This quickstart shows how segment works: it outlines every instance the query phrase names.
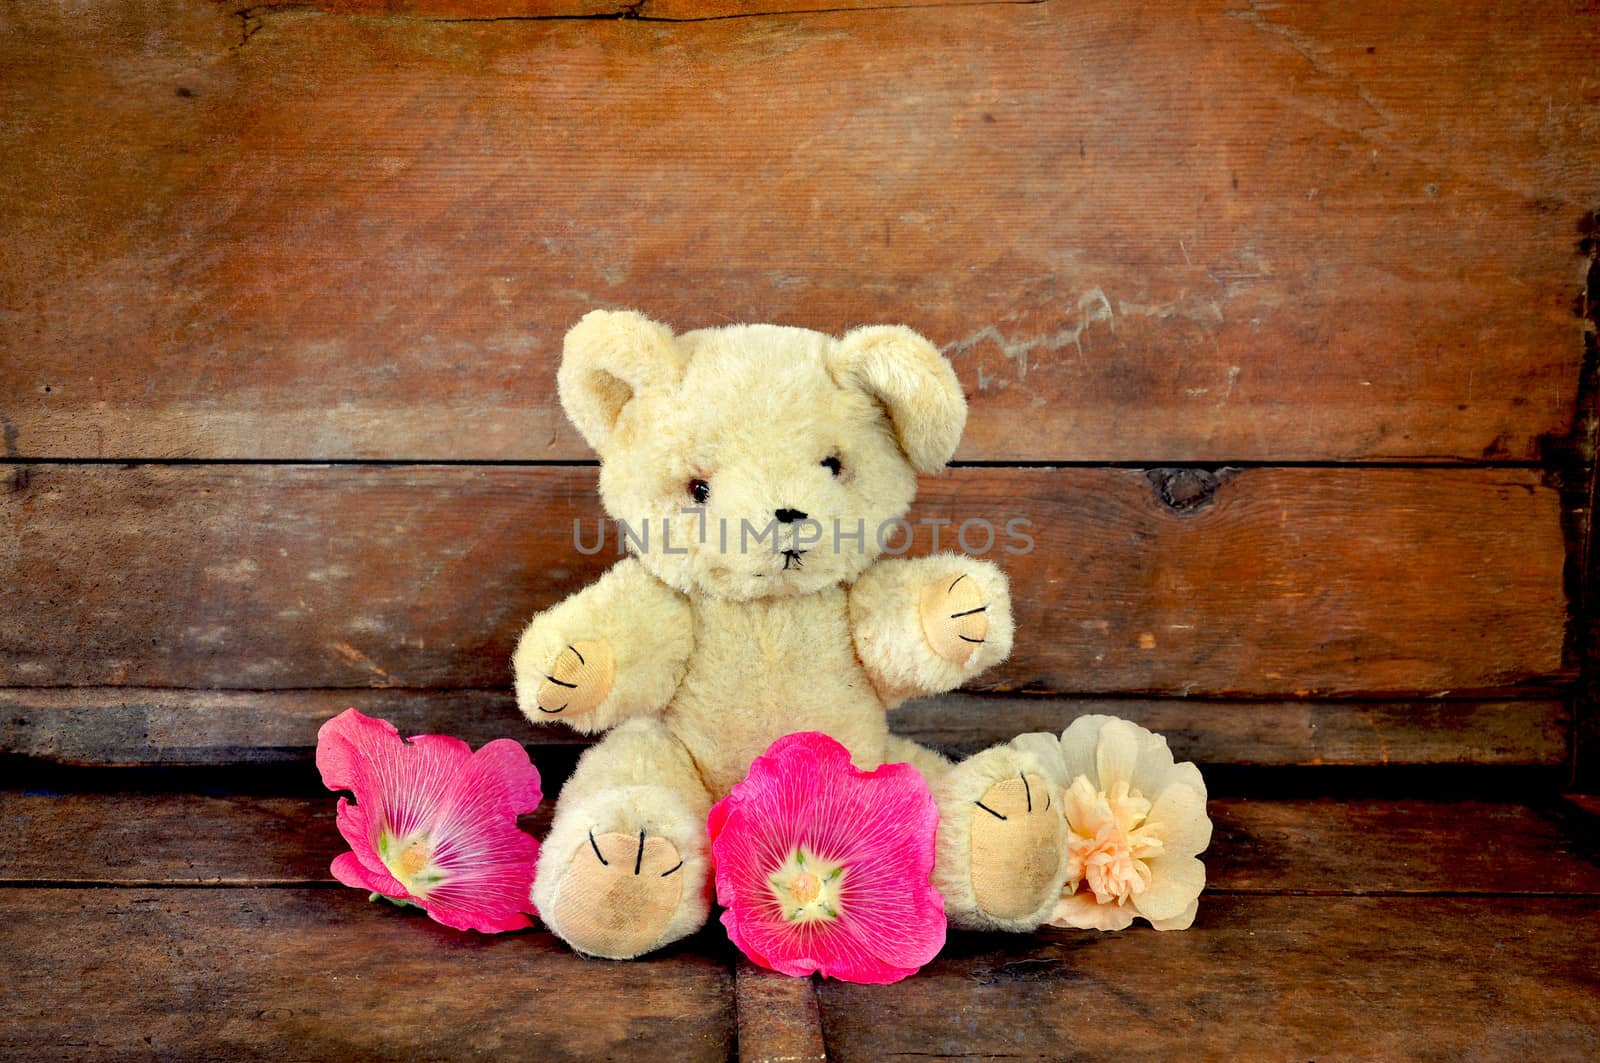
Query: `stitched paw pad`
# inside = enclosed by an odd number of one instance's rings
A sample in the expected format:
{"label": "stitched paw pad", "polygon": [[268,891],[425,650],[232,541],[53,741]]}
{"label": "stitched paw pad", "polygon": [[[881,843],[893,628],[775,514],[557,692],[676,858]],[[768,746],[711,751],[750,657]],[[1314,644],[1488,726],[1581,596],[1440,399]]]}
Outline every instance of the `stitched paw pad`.
{"label": "stitched paw pad", "polygon": [[1065,837],[1065,826],[1058,800],[1050,792],[1046,781],[1037,774],[1028,773],[994,783],[974,805],[971,815],[971,880],[977,906],[988,915],[1003,919],[1020,919],[1042,908],[1056,884]]}
{"label": "stitched paw pad", "polygon": [[564,939],[583,953],[610,958],[630,958],[652,949],[659,941],[679,904],[684,886],[683,860],[677,847],[665,838],[615,832],[591,835],[575,854],[562,880],[553,907],[553,925]]}
{"label": "stitched paw pad", "polygon": [[979,652],[988,635],[987,603],[977,580],[969,575],[952,573],[927,585],[920,595],[919,609],[924,635],[929,645],[940,657],[958,664],[968,664]]}
{"label": "stitched paw pad", "polygon": [[592,712],[611,690],[614,674],[614,659],[608,642],[603,639],[576,642],[563,648],[548,665],[536,692],[536,705],[540,714],[550,717],[574,717]]}

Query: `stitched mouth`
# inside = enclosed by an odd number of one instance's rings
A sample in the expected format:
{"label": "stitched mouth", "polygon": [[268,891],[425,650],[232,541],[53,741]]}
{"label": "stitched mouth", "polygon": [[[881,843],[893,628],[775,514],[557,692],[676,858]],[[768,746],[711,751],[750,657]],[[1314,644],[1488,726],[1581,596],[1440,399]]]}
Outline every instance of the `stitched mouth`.
{"label": "stitched mouth", "polygon": [[798,569],[803,567],[803,562],[802,557],[808,551],[796,548],[783,550],[784,563],[783,570],[788,571],[791,567]]}

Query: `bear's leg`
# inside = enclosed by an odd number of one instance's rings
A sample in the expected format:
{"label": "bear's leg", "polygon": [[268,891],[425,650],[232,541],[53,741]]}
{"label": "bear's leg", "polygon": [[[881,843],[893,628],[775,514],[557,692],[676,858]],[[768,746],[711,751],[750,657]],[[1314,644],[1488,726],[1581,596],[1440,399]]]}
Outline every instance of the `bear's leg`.
{"label": "bear's leg", "polygon": [[706,822],[711,801],[685,748],[658,720],[624,722],[584,754],[560,794],[553,824],[542,845],[532,897],[544,924],[580,953],[615,959],[634,958],[688,935],[704,924],[709,908],[707,885],[710,869]]}
{"label": "bear's leg", "polygon": [[891,739],[886,759],[909,761],[920,769],[932,788],[940,813],[934,881],[946,901],[947,918],[954,927],[1024,931],[1037,928],[1051,916],[1067,875],[1066,823],[1051,772],[1035,753],[1011,744],[994,746],[953,765],[935,753],[898,737]]}

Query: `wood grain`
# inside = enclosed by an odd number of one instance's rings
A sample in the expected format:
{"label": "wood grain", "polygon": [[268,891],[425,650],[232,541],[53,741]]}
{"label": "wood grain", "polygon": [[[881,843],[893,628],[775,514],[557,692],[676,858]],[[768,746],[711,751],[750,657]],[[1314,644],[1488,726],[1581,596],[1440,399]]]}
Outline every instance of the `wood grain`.
{"label": "wood grain", "polygon": [[1136,929],[1116,934],[1059,931],[1033,936],[952,935],[943,954],[914,978],[885,988],[819,983],[822,1023],[831,1059],[842,1061],[962,1056],[1050,1059],[1152,1058],[1431,1059],[1593,1058],[1600,1049],[1600,1024],[1593,1005],[1600,988],[1600,922],[1595,898],[1319,897],[1230,897],[1206,899],[1194,928],[1177,934]]}
{"label": "wood grain", "polygon": [[[1228,893],[1405,894],[1440,892],[1493,895],[1600,894],[1600,833],[1578,829],[1560,806],[1481,801],[1351,798],[1342,800],[1215,798],[1207,806],[1215,832],[1206,856],[1208,889]],[[287,797],[149,792],[56,793],[0,790],[0,813],[10,828],[0,835],[0,878],[12,885],[39,883],[86,886],[195,885],[253,886],[330,884],[330,860],[348,848],[334,826],[335,795]],[[553,791],[535,815],[525,818],[523,828],[543,838],[556,803]],[[776,1010],[804,1010],[804,1000],[775,988],[769,992]],[[752,996],[769,993],[756,984]]]}
{"label": "wood grain", "polygon": [[[1179,699],[1022,698],[958,694],[909,702],[891,716],[891,729],[952,754],[966,754],[1029,731],[1060,731],[1077,716],[1092,712],[1122,716],[1166,735],[1176,755],[1202,764],[1278,766],[1463,765],[1559,768],[1568,763],[1570,726],[1567,706],[1554,699],[1503,701],[1334,701],[1226,702]],[[513,736],[536,749],[542,769],[564,771],[589,740],[564,727],[527,725],[507,690],[304,690],[271,692],[154,690],[142,688],[0,688],[0,750],[60,764],[122,766],[272,764],[305,764],[311,760],[319,724],[348,707],[390,720],[405,734],[449,733],[477,745],[498,737]]]}
{"label": "wood grain", "polygon": [[[1560,496],[1532,471],[1254,468],[1223,476],[1204,498],[1171,502],[1174,478],[1125,468],[959,469],[927,480],[911,517],[919,531],[912,553],[927,549],[939,519],[946,548],[963,522],[983,519],[999,530],[989,551],[1010,573],[1020,632],[1012,659],[978,684],[992,690],[1289,696],[1500,691],[1565,678]],[[0,521],[14,531],[15,547],[0,555],[0,583],[11,589],[12,605],[0,615],[0,683],[13,686],[110,685],[236,688],[506,686],[513,643],[529,616],[588,582],[614,559],[615,535],[600,555],[584,556],[574,546],[574,519],[591,545],[599,515],[590,467],[99,466],[0,466],[14,488],[0,496]],[[1028,520],[1029,552],[1003,531],[1011,520]],[[987,541],[976,525],[967,542],[978,552]]]}
{"label": "wood grain", "polygon": [[[0,845],[0,877],[13,884],[31,882],[59,885],[151,885],[260,886],[333,884],[330,861],[349,848],[338,833],[333,816],[339,795],[290,796],[152,791],[63,792],[0,790],[0,805],[11,828]],[[554,809],[554,792],[550,792],[537,812],[521,818],[521,828],[539,838],[546,835]],[[310,771],[307,788],[321,788],[314,771]]]}
{"label": "wood grain", "polygon": [[[1591,1001],[1600,987],[1600,848],[1561,811],[1486,801],[1212,801],[1215,838],[1207,859],[1211,888],[1194,929],[1178,934],[1045,931],[1017,936],[952,935],[942,955],[912,980],[880,988],[774,978],[739,964],[714,930],[634,965],[581,960],[538,931],[490,938],[444,930],[418,914],[368,904],[357,890],[290,887],[295,873],[325,883],[326,858],[339,849],[330,800],[165,794],[26,794],[0,791],[0,813],[13,828],[0,837],[0,945],[16,978],[0,1002],[0,1052],[26,1058],[263,1057],[289,1042],[308,1057],[413,1058],[474,1054],[559,1060],[631,1053],[648,1043],[653,1058],[727,1058],[736,1028],[740,1058],[822,1058],[844,1060],[963,1054],[1053,1059],[1143,1051],[1240,1057],[1265,1044],[1290,1057],[1447,1058],[1533,1053],[1543,1058],[1588,1058],[1600,1042]],[[96,949],[61,949],[60,940],[95,941]]]}
{"label": "wood grain", "polygon": [[[953,935],[944,954],[916,977],[888,988],[818,982],[823,1032],[833,1060],[964,1054],[1054,1059],[1127,1053],[1130,1041],[1145,1050],[1239,1058],[1270,1044],[1275,1052],[1302,1058],[1592,1057],[1600,1045],[1592,1004],[1600,982],[1594,898],[1212,897],[1195,928],[1181,934],[1061,932],[1010,936]],[[631,1053],[647,1042],[654,1058],[727,1059],[733,1018],[727,961],[698,954],[707,941],[636,964],[599,963],[574,956],[546,934],[528,933],[489,939],[448,931],[415,914],[376,909],[352,890],[11,889],[0,891],[0,942],[18,979],[0,1002],[0,1051],[28,1059],[186,1057],[279,1058],[286,1042],[315,1058],[416,1058],[480,1054],[558,1060]],[[96,949],[59,948],[61,938],[99,943]]]}
{"label": "wood grain", "polygon": [[[764,319],[837,331],[864,321],[907,321],[947,349],[974,403],[962,458],[1124,461],[1531,459],[1572,424],[1582,354],[1578,230],[1600,188],[1600,118],[1589,43],[1600,29],[1593,5],[1395,2],[1267,7],[1227,0],[1146,4],[1134,18],[1115,0],[823,12],[673,23],[641,19],[481,21],[486,14],[615,11],[608,0],[330,2],[334,12],[383,9],[405,18],[176,0],[124,0],[102,5],[12,4],[0,18],[1,122],[0,405],[10,455],[92,457],[571,459],[587,453],[554,404],[553,370],[562,332],[590,307],[632,305],[683,328]],[[646,16],[694,18],[791,6],[727,0],[647,0]]]}
{"label": "wood grain", "polygon": [[[0,1054],[33,1060],[171,1058],[283,1059],[286,1051],[304,1059],[438,1059],[468,1056],[554,1061],[630,1056],[645,1042],[653,1059],[722,1061],[730,1057],[734,1034],[731,962],[725,947],[709,937],[692,939],[645,964],[618,964],[580,958],[547,933],[525,932],[490,937],[450,930],[417,913],[372,904],[358,891],[317,889],[124,889],[24,890],[0,890],[0,947],[14,972],[27,972],[0,1000]],[[62,941],[94,944],[63,948]]]}
{"label": "wood grain", "polygon": [[[709,18],[747,17],[783,13],[868,8],[937,6],[943,4],[969,3],[973,0],[895,0],[891,3],[880,3],[875,0],[828,0],[825,5],[818,0],[318,0],[314,4],[299,0],[265,0],[250,6],[256,16],[280,7],[337,14],[386,15],[457,20],[587,18],[602,16],[644,20],[690,21]],[[1038,2],[1042,0],[1001,0],[1001,2]]]}
{"label": "wood grain", "polygon": [[1202,763],[1270,766],[1431,765],[1457,764],[1559,767],[1569,756],[1570,710],[1556,700],[1269,701],[1220,701],[1185,698],[1118,698],[1110,699],[957,695],[911,701],[891,715],[891,728],[953,754],[969,754],[1020,733],[1063,730],[1076,716],[1093,713],[1123,717],[1165,735],[1177,757]]}
{"label": "wood grain", "polygon": [[736,981],[739,1060],[743,1063],[807,1063],[827,1060],[828,1056],[822,1035],[813,979],[794,978],[760,968],[746,959],[738,962]]}

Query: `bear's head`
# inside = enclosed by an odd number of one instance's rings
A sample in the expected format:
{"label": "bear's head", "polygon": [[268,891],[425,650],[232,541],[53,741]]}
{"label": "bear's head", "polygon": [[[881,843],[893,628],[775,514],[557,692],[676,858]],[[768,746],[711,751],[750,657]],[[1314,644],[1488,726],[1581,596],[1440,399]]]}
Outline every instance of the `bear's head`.
{"label": "bear's head", "polygon": [[940,470],[953,454],[965,423],[966,404],[952,368],[933,345],[904,326],[858,328],[840,339],[806,329],[768,325],[739,325],[674,334],[666,327],[631,312],[592,311],[567,333],[558,380],[561,401],[569,418],[601,458],[600,497],[629,548],[654,575],[681,592],[739,600],[806,593],[853,580],[890,544],[903,544],[906,532],[894,524],[910,507],[918,473]]}

